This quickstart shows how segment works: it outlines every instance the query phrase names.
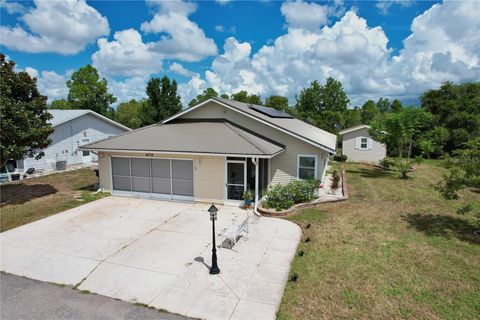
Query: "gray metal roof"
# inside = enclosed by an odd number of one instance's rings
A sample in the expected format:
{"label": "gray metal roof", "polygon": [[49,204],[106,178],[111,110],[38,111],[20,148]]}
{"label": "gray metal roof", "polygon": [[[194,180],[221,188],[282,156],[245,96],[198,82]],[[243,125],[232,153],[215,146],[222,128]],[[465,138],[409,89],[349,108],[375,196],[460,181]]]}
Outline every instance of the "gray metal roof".
{"label": "gray metal roof", "polygon": [[50,121],[51,125],[55,127],[63,123],[74,119],[87,114],[91,114],[103,120],[123,129],[130,131],[131,129],[102,115],[99,114],[91,110],[85,109],[73,109],[69,110],[53,109],[49,109],[48,112],[54,117]]}
{"label": "gray metal roof", "polygon": [[[291,135],[315,145],[319,146],[328,151],[334,153],[336,149],[336,135],[294,118],[277,118],[271,117],[263,113],[256,111],[250,107],[254,105],[217,97],[216,97],[208,100],[217,101],[247,115],[269,124],[277,129],[285,131]],[[201,107],[202,103],[181,112],[164,121],[166,123],[197,107]]]}
{"label": "gray metal roof", "polygon": [[65,110],[53,109],[49,109],[48,111],[53,117],[50,121],[52,125],[52,126],[56,126],[62,123],[81,116],[85,114],[89,113],[89,110]]}
{"label": "gray metal roof", "polygon": [[285,148],[279,144],[274,143],[227,122],[188,122],[186,123],[158,124],[138,129],[131,132],[82,146],[82,149],[108,151],[108,150],[161,152],[184,153],[215,154],[241,155],[264,156],[272,156],[282,151]]}

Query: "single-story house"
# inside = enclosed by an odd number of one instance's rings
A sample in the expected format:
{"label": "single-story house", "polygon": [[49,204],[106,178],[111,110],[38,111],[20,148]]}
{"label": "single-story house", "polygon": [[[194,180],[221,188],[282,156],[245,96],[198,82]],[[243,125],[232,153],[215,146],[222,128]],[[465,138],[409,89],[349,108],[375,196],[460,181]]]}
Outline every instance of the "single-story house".
{"label": "single-story house", "polygon": [[87,150],[78,150],[79,146],[130,131],[131,129],[97,113],[91,110],[62,110],[52,109],[48,112],[54,117],[49,121],[54,128],[54,132],[49,137],[52,141],[51,145],[42,151],[46,154],[38,160],[31,158],[27,158],[22,161],[17,161],[17,170],[22,171],[23,169],[34,168],[37,170],[46,170],[55,169],[59,162],[63,165],[86,164],[97,160],[97,155]]}
{"label": "single-story house", "polygon": [[386,157],[386,146],[383,144],[375,140],[369,135],[368,131],[370,127],[367,125],[361,125],[343,130],[338,133],[342,136],[342,154],[347,156],[347,161],[356,162],[377,162]]}
{"label": "single-story house", "polygon": [[99,154],[100,187],[105,191],[120,195],[229,204],[238,204],[242,199],[243,192],[248,189],[255,191],[256,204],[262,191],[270,185],[285,184],[295,179],[315,178],[323,180],[329,155],[335,153],[336,141],[335,135],[296,119],[286,113],[270,108],[219,98],[212,98],[185,110],[159,123],[81,147],[85,150],[94,151]]}

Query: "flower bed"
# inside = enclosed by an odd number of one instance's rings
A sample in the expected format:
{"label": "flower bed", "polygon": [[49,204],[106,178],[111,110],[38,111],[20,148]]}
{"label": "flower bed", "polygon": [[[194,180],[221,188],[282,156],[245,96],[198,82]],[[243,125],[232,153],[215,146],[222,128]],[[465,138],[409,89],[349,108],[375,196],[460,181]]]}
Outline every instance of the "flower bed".
{"label": "flower bed", "polygon": [[316,190],[319,188],[320,182],[317,180],[295,180],[286,185],[281,185],[279,184],[267,190],[265,194],[264,206],[268,208],[272,208],[278,211],[291,208],[294,205],[300,203],[310,202],[317,198]]}
{"label": "flower bed", "polygon": [[[341,175],[341,185],[340,187],[342,195],[337,197],[331,197],[327,199],[321,197],[317,199],[316,191],[312,200],[294,204],[287,208],[277,210],[277,208],[269,206],[267,203],[267,198],[258,206],[258,210],[262,215],[267,216],[285,216],[295,214],[298,210],[311,207],[315,207],[319,206],[324,203],[329,202],[336,202],[343,201],[348,199],[348,190],[347,185],[346,174],[344,170],[342,170]],[[285,199],[290,199],[288,196],[291,194],[287,192],[289,185],[283,186],[278,192],[281,196],[279,197],[282,202],[284,198]],[[318,183],[315,190],[315,192],[318,188]],[[277,186],[268,191],[279,187]],[[285,200],[284,203],[287,203]],[[289,200],[288,203],[291,203]],[[293,182],[296,183],[297,181]]]}

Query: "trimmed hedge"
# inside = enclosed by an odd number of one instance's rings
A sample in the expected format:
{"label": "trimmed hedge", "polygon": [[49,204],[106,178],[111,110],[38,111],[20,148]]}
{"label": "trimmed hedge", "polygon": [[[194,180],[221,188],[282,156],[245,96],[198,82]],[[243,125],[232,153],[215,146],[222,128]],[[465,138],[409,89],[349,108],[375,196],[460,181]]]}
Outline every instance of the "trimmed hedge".
{"label": "trimmed hedge", "polygon": [[316,190],[319,188],[320,180],[295,180],[286,185],[281,185],[279,184],[268,189],[265,194],[265,207],[270,208],[274,208],[279,211],[292,207],[294,204],[310,202],[317,198]]}

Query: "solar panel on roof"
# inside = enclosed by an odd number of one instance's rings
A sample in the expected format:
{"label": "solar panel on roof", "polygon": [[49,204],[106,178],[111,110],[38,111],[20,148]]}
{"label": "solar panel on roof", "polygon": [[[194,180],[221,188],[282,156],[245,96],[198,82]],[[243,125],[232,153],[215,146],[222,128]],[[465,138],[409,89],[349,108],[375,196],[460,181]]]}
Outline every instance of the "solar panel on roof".
{"label": "solar panel on roof", "polygon": [[250,108],[256,111],[266,115],[272,118],[293,118],[291,115],[285,112],[277,110],[272,108],[255,105],[250,105]]}

